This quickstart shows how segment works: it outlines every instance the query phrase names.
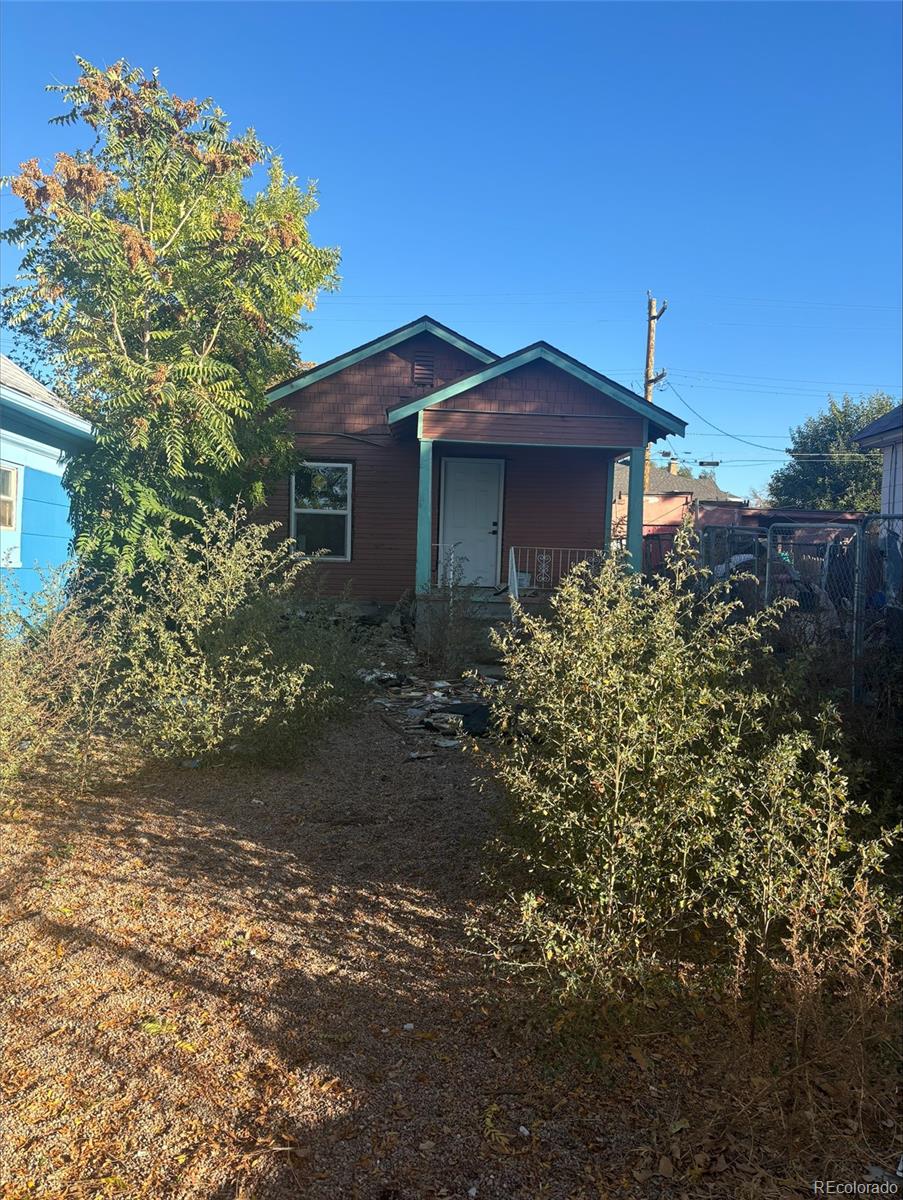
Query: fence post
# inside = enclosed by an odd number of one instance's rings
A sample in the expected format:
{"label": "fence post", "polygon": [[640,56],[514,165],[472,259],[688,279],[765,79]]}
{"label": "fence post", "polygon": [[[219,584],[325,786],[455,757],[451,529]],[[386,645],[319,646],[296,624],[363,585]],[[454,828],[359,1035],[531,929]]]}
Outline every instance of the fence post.
{"label": "fence post", "polygon": [[859,703],[862,684],[862,659],[864,639],[865,607],[865,596],[867,584],[868,560],[866,529],[871,518],[865,517],[857,525],[854,568],[851,682],[851,699],[854,704]]}
{"label": "fence post", "polygon": [[772,599],[771,591],[772,573],[773,537],[775,526],[769,526],[766,547],[766,564],[765,587],[765,608],[771,603]]}

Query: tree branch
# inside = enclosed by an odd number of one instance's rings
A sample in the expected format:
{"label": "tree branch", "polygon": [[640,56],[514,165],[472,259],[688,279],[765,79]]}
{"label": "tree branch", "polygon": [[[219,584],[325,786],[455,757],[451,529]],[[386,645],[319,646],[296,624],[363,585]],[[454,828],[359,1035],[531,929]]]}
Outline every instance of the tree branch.
{"label": "tree branch", "polygon": [[182,229],[202,200],[205,196],[210,186],[210,181],[197,196],[184,215],[169,238],[157,252],[157,257],[162,257],[172,245],[178,236]]}
{"label": "tree branch", "polygon": [[119,325],[116,305],[114,301],[112,308],[112,321],[113,329],[122,352],[126,357],[130,357]]}

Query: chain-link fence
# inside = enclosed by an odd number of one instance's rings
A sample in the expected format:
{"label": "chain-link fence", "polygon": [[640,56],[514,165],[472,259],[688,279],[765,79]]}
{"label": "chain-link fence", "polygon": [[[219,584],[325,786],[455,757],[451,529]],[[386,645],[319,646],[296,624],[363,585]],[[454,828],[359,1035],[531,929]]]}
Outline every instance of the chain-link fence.
{"label": "chain-link fence", "polygon": [[765,528],[710,526],[701,529],[701,558],[715,580],[737,575],[752,578],[738,578],[735,591],[750,612],[785,597],[796,601],[782,622],[779,639],[785,649],[821,646],[833,650],[839,666],[846,664],[854,701],[867,700],[881,684],[887,663],[903,649],[903,557],[901,553],[902,515],[880,514],[849,522],[802,523],[780,522]]}
{"label": "chain-link fence", "polygon": [[899,665],[903,651],[903,557],[900,552],[903,533],[903,514],[883,514],[867,517],[861,524],[857,548],[856,585],[854,594],[853,661],[853,701],[875,699],[889,676],[887,666]]}
{"label": "chain-link fence", "polygon": [[733,576],[752,576],[737,581],[735,589],[747,609],[754,612],[761,607],[764,597],[767,555],[767,529],[756,527],[736,527],[712,525],[703,527],[700,537],[700,553],[702,566],[709,570],[713,580],[720,581]]}

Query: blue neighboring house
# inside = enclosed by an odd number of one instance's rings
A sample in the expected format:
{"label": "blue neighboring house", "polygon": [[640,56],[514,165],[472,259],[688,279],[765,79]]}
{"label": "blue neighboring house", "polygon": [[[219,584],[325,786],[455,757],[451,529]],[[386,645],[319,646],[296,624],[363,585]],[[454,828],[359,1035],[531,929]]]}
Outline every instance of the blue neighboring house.
{"label": "blue neighboring house", "polygon": [[91,424],[68,409],[52,392],[7,357],[0,354],[0,574],[11,577],[27,597],[40,586],[40,570],[59,566],[69,559],[72,532],[69,521],[69,499],[62,485],[66,454],[92,442]]}

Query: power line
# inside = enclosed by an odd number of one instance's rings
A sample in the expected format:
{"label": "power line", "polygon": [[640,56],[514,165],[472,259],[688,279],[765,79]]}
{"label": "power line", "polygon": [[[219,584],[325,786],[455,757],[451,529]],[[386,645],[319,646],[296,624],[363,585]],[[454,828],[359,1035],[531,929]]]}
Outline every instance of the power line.
{"label": "power line", "polygon": [[[797,461],[835,461],[839,459],[867,460],[870,455],[876,455],[878,452],[851,451],[811,452],[784,451],[785,455],[790,457]],[[745,445],[775,453],[777,448],[764,446],[760,443],[752,441],[742,436],[730,433],[717,426],[691,406],[681,395],[670,380],[666,385],[678,398],[685,407],[699,419],[723,436]]]}
{"label": "power line", "polygon": [[[576,300],[592,303],[607,299],[636,298],[637,290],[626,289],[600,292],[584,291],[545,292],[532,293],[521,290],[510,292],[479,292],[421,293],[421,298],[457,300],[509,298],[535,299],[539,302],[546,302],[551,299]],[[805,308],[834,308],[875,311],[900,311],[901,305],[862,304],[830,301],[814,301],[808,298],[789,298],[733,296],[710,292],[689,293],[701,299],[782,306],[797,306]],[[358,293],[345,299],[345,303],[350,301],[397,300],[409,303],[411,296],[407,293]]]}
{"label": "power line", "polygon": [[[682,377],[682,383],[689,388],[700,388],[704,390],[714,390],[724,393],[783,396],[794,399],[807,400],[816,400],[825,397],[825,389],[815,387],[807,388],[792,386],[775,389],[760,386],[742,381],[731,381],[694,382]],[[878,389],[890,393],[900,389],[882,387]],[[863,390],[863,385],[851,385],[857,390]],[[682,372],[674,372],[675,375],[682,376]],[[867,389],[876,385],[865,385]]]}
{"label": "power line", "polygon": [[690,405],[675,388],[672,382],[668,381],[666,385],[677,397],[685,407],[699,419],[722,435],[747,445],[774,453],[776,448],[762,445],[730,433],[724,430],[710,421]]}
{"label": "power line", "polygon": [[[828,386],[835,385],[841,382],[843,377],[836,377],[830,380],[806,379],[795,377],[784,377],[762,376],[750,373],[736,372],[720,372],[715,370],[695,368],[671,368],[673,373],[706,377],[720,377],[744,380],[789,383],[796,383]],[[852,384],[848,378],[846,382],[852,386],[869,387],[882,387],[886,385],[873,383],[864,383]]]}

